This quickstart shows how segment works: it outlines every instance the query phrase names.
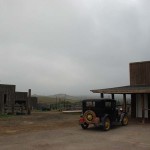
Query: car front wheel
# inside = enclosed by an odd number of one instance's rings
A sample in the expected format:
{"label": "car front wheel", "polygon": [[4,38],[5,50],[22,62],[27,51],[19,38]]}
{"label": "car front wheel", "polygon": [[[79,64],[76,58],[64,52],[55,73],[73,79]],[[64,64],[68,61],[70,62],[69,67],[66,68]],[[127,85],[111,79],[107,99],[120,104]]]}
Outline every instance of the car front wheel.
{"label": "car front wheel", "polygon": [[106,132],[107,131],[109,130],[111,126],[110,119],[107,117],[104,122],[103,128]]}
{"label": "car front wheel", "polygon": [[123,126],[126,126],[128,124],[128,120],[129,120],[127,115],[124,115],[124,116],[121,123],[122,123]]}
{"label": "car front wheel", "polygon": [[86,121],[84,124],[81,124],[82,129],[87,129],[89,125],[88,123],[87,125]]}

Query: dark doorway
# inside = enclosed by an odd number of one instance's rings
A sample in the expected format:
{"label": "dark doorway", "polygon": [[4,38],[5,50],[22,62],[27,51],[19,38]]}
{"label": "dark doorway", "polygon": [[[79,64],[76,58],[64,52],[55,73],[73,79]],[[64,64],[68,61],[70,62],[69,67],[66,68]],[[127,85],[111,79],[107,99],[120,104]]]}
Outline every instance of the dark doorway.
{"label": "dark doorway", "polygon": [[148,94],[148,118],[150,121],[150,94]]}
{"label": "dark doorway", "polygon": [[132,118],[136,118],[136,94],[131,94],[131,116]]}
{"label": "dark doorway", "polygon": [[8,103],[7,102],[7,94],[4,94],[4,104]]}

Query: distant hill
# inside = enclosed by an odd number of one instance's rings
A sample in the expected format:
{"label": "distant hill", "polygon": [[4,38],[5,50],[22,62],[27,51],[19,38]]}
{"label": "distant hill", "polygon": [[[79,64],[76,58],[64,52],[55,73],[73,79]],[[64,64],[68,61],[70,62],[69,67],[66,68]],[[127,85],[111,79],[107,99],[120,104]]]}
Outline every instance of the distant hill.
{"label": "distant hill", "polygon": [[[57,94],[53,95],[45,96],[35,94],[31,96],[36,96],[38,99],[38,103],[47,104],[55,104],[59,102],[63,102],[64,100],[72,103],[76,103],[82,101],[84,99],[90,99],[95,98],[97,99],[101,97],[97,96],[93,97],[95,96],[72,96],[65,94]],[[115,97],[116,101],[117,100],[121,102],[122,102],[122,97],[121,97],[117,95]],[[111,95],[104,95],[108,98],[111,98]]]}
{"label": "distant hill", "polygon": [[55,95],[44,96],[36,95],[36,96],[38,99],[38,103],[48,104],[52,104],[56,103],[60,101],[65,101],[63,100],[68,101],[72,103],[73,103],[81,101],[81,99],[77,97],[71,96],[64,94],[57,94]]}
{"label": "distant hill", "polygon": [[76,96],[72,96],[65,94],[55,94],[57,95],[52,95],[48,97],[57,98],[65,99],[72,100],[81,100],[81,98]]}
{"label": "distant hill", "polygon": [[[40,95],[35,94],[31,96],[36,96],[38,99],[38,103],[51,104],[52,104],[56,103],[60,101],[65,101],[63,100],[68,101],[72,103],[75,103],[80,101],[84,99],[96,98],[97,97],[87,96],[73,96],[65,94],[58,94],[45,96],[41,95]],[[97,98],[99,98],[98,96]]]}
{"label": "distant hill", "polygon": [[38,103],[48,104],[52,104],[55,103],[56,99],[48,97],[49,96],[39,96],[38,94],[37,99],[38,97]]}

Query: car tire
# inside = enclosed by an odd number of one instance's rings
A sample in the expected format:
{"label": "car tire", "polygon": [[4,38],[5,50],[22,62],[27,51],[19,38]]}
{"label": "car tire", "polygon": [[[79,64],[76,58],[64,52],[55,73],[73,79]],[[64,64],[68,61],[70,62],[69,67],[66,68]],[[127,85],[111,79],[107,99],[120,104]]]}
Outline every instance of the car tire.
{"label": "car tire", "polygon": [[110,118],[108,117],[106,118],[105,118],[103,126],[104,131],[108,131],[110,129],[111,125]]}
{"label": "car tire", "polygon": [[96,116],[95,112],[91,110],[87,110],[84,114],[84,119],[87,124],[90,124],[95,120]]}
{"label": "car tire", "polygon": [[87,125],[86,121],[84,124],[81,124],[82,129],[87,129],[89,125],[88,123]]}
{"label": "car tire", "polygon": [[122,120],[121,123],[124,127],[125,126],[129,124],[128,123],[129,120],[127,115],[124,115]]}

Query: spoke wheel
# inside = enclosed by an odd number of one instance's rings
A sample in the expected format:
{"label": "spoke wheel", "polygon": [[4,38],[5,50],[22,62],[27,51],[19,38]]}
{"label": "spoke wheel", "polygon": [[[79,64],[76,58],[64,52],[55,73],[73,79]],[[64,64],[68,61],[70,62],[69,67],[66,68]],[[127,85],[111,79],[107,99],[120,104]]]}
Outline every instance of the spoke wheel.
{"label": "spoke wheel", "polygon": [[124,126],[128,125],[128,122],[129,120],[127,115],[125,115],[122,120],[122,125]]}
{"label": "spoke wheel", "polygon": [[91,124],[94,120],[96,116],[95,112],[91,110],[87,110],[84,114],[84,117],[85,121],[87,124]]}
{"label": "spoke wheel", "polygon": [[106,118],[104,122],[104,126],[103,127],[105,131],[108,131],[110,128],[111,124],[110,123],[110,119],[108,118]]}

